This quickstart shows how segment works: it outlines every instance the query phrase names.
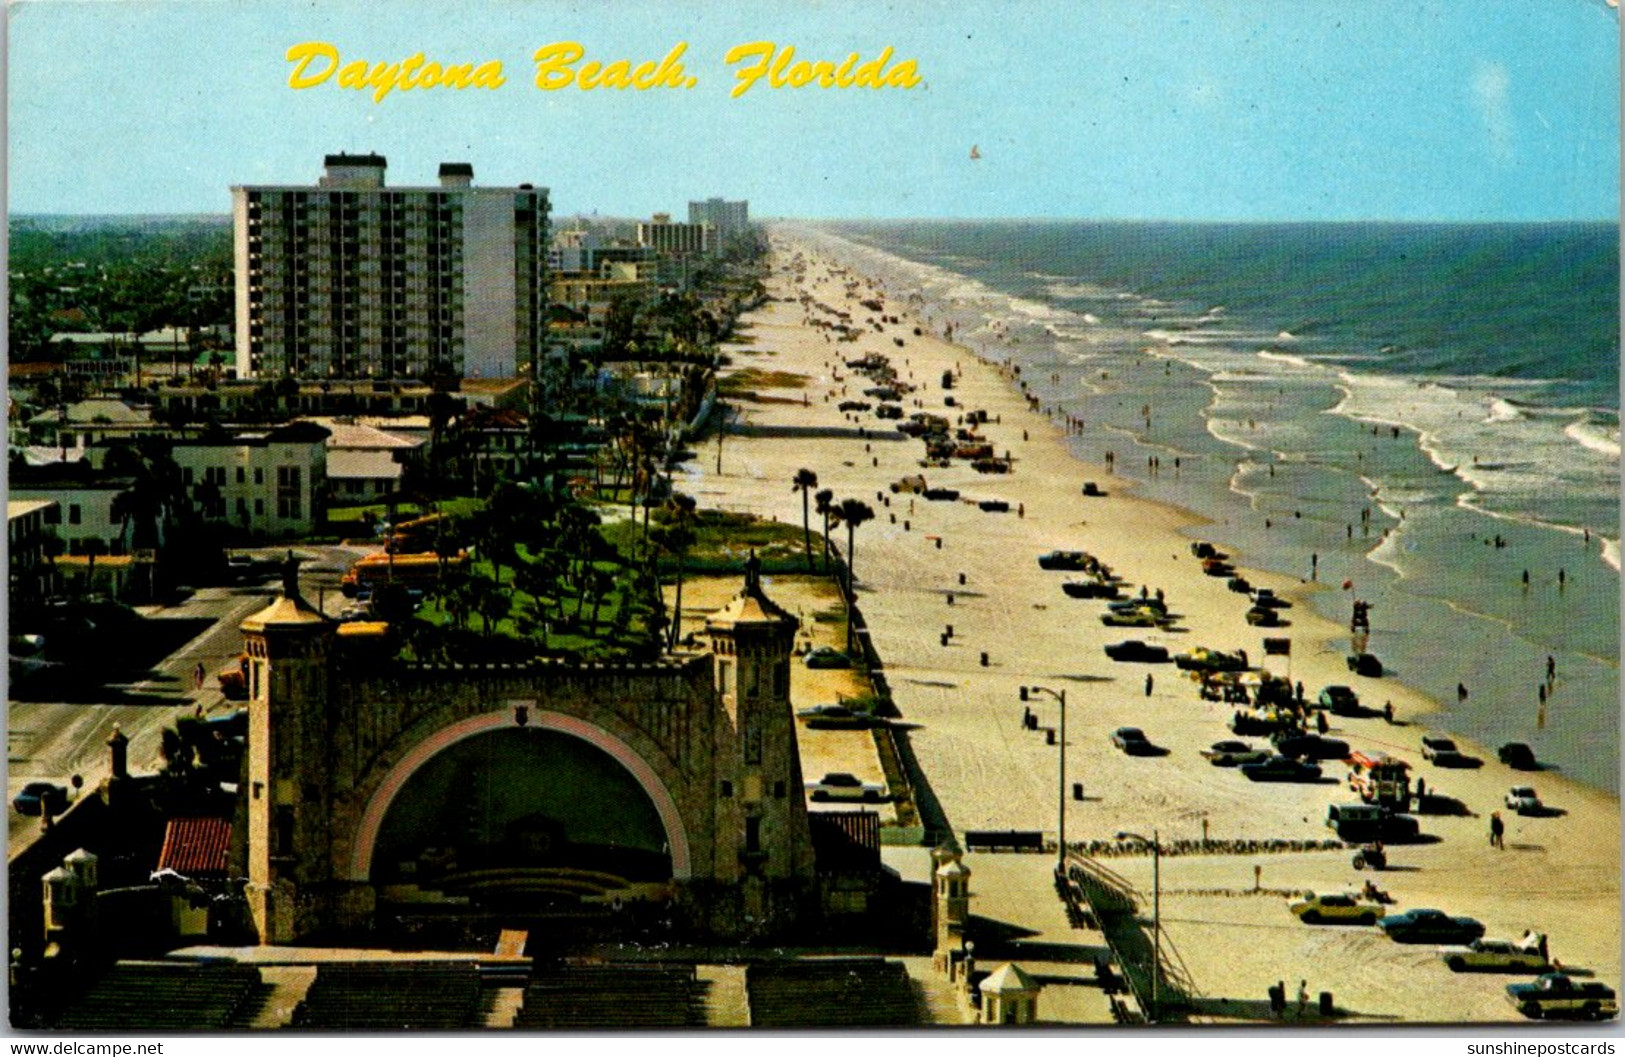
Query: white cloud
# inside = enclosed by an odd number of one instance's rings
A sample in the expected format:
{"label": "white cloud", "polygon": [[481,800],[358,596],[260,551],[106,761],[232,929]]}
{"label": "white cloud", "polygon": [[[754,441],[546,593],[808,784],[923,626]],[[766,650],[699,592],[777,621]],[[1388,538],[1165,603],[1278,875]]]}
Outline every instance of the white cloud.
{"label": "white cloud", "polygon": [[1509,75],[1504,65],[1498,62],[1479,61],[1476,65],[1473,80],[1474,100],[1486,133],[1492,155],[1499,161],[1511,160],[1512,152],[1512,121],[1508,98]]}

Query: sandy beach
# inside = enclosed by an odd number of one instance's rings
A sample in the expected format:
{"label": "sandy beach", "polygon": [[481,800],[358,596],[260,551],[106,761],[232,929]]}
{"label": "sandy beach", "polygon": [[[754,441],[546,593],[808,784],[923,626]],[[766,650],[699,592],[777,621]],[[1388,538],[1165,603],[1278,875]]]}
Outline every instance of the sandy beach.
{"label": "sandy beach", "polygon": [[[1186,963],[1213,1019],[1255,1019],[1271,983],[1334,991],[1338,1008],[1353,1022],[1523,1021],[1505,1001],[1502,985],[1517,977],[1449,972],[1430,945],[1399,945],[1371,929],[1306,926],[1286,912],[1284,891],[1353,889],[1372,875],[1402,909],[1429,906],[1478,918],[1493,938],[1546,932],[1554,958],[1616,986],[1620,977],[1618,798],[1547,772],[1517,772],[1497,763],[1495,745],[1462,745],[1482,767],[1441,769],[1423,761],[1419,749],[1433,700],[1390,679],[1356,678],[1344,666],[1348,631],[1312,614],[1305,592],[1329,588],[1248,569],[1248,554],[1232,554],[1242,576],[1296,603],[1277,630],[1249,626],[1246,598],[1202,571],[1189,546],[1203,526],[1184,510],[1136,498],[1127,483],[1069,453],[1061,427],[1030,405],[1007,372],[932,334],[883,291],[776,237],[771,303],[750,317],[746,342],[726,349],[735,369],[753,368],[780,385],[751,385],[756,398],[736,400],[719,476],[712,450],[684,466],[675,486],[703,503],[801,523],[801,498],[790,486],[797,469],[810,468],[837,497],[867,501],[877,517],[857,530],[854,561],[859,599],[929,790],[954,829],[1056,829],[1056,749],[1022,724],[1024,707],[1052,726],[1057,706],[1046,696],[1024,706],[1017,689],[1031,683],[1067,693],[1067,781],[1082,782],[1085,800],[1068,802],[1066,840],[1084,844],[1130,830],[1170,841],[1327,840],[1326,806],[1351,801],[1344,764],[1328,761],[1321,784],[1255,783],[1206,761],[1198,751],[1223,738],[1234,706],[1200,699],[1197,684],[1170,664],[1116,663],[1102,647],[1133,637],[1180,651],[1198,645],[1264,658],[1263,637],[1291,637],[1291,658],[1269,657],[1270,670],[1302,682],[1310,699],[1325,685],[1347,684],[1373,709],[1391,701],[1396,720],[1331,717],[1330,736],[1407,760],[1435,797],[1456,801],[1458,814],[1419,816],[1430,842],[1390,848],[1394,870],[1357,874],[1347,851],[1163,856],[1163,929]],[[870,353],[888,355],[900,378],[917,386],[903,407],[956,417],[968,408],[988,412],[980,432],[1015,467],[1010,475],[979,474],[963,459],[946,468],[922,468],[923,445],[867,413],[842,413],[837,405],[873,384],[843,363]],[[1134,591],[1161,589],[1178,621],[1172,629],[1104,627],[1102,603],[1063,595],[1064,573],[1040,570],[1035,558],[1051,549],[1086,550],[1111,567]],[[844,343],[807,321],[834,317],[800,302],[802,295],[863,322],[876,314],[858,302],[878,295],[898,321]],[[1558,814],[1525,818],[1503,809],[1507,788],[1529,783]],[[1109,734],[1119,726],[1139,726],[1166,755],[1133,758],[1112,747]],[[889,484],[911,473],[963,494],[957,502],[890,493]],[[1112,867],[1149,892],[1149,857],[1113,858]],[[1507,824],[1504,851],[1489,846],[1489,815],[1499,809]],[[983,499],[1005,499],[1009,512],[984,512]],[[1105,497],[1081,496],[1082,482],[1096,481]],[[956,375],[951,394],[940,388],[944,370]],[[1046,874],[1051,863],[1034,855],[1031,869]]]}

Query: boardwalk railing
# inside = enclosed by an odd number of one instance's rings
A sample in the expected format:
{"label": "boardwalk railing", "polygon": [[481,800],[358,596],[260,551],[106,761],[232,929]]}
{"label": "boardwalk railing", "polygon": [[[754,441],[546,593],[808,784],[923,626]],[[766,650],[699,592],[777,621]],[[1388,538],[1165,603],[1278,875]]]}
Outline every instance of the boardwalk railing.
{"label": "boardwalk railing", "polygon": [[[1066,856],[1066,882],[1062,891],[1069,902],[1082,901],[1092,914],[1115,957],[1141,1009],[1161,1021],[1182,1019],[1191,999],[1201,995],[1175,945],[1164,931],[1160,945],[1161,957],[1160,972],[1154,968],[1158,947],[1149,931],[1148,924],[1140,919],[1139,909],[1146,899],[1131,883],[1095,859],[1071,849]],[[1154,973],[1159,977],[1155,1001],[1152,994]]]}

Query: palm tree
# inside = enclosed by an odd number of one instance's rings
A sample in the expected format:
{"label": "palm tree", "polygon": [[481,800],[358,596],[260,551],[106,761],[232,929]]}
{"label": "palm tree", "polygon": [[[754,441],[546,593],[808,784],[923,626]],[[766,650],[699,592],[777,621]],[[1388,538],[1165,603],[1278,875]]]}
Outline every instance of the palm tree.
{"label": "palm tree", "polygon": [[694,527],[696,503],[693,497],[674,492],[669,501],[667,521],[657,528],[654,540],[659,548],[673,555],[677,562],[676,583],[672,615],[666,637],[668,650],[674,650],[680,633],[681,623],[684,558],[697,539],[697,534]]}
{"label": "palm tree", "polygon": [[831,519],[834,512],[833,502],[834,494],[831,489],[822,489],[815,494],[816,510],[823,516],[823,567],[827,574],[829,567],[829,535],[831,524]]}
{"label": "palm tree", "polygon": [[839,519],[846,524],[848,532],[848,549],[846,554],[847,574],[847,595],[849,604],[854,599],[855,567],[854,554],[855,528],[875,517],[872,507],[860,500],[846,499],[840,503],[835,512]]}
{"label": "palm tree", "polygon": [[802,494],[803,502],[804,542],[808,572],[812,573],[814,568],[810,544],[810,520],[809,505],[811,490],[817,487],[818,481],[817,473],[809,469],[803,468],[798,470],[793,479],[793,488]]}

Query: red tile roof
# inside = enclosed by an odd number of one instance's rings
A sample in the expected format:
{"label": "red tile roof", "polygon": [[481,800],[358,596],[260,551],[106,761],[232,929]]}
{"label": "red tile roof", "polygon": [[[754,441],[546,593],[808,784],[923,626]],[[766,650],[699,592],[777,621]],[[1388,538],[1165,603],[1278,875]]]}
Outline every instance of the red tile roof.
{"label": "red tile roof", "polygon": [[228,819],[212,818],[175,818],[168,822],[165,839],[158,863],[158,870],[170,869],[186,877],[225,877],[227,870],[232,827]]}

